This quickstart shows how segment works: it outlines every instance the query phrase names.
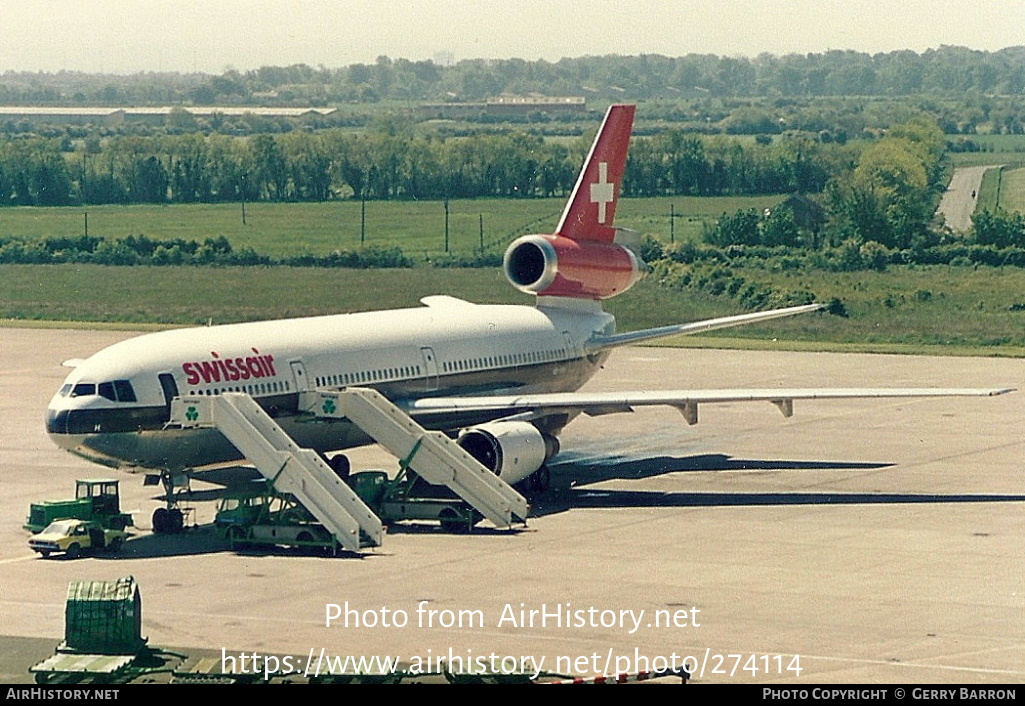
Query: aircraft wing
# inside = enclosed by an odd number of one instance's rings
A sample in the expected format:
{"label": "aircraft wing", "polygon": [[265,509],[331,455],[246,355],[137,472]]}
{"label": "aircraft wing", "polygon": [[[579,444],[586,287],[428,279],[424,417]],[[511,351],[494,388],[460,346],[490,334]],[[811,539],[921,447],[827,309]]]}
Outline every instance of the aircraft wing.
{"label": "aircraft wing", "polygon": [[436,417],[471,415],[491,416],[495,419],[514,418],[527,421],[555,414],[568,414],[572,416],[582,413],[592,416],[633,411],[638,406],[670,406],[679,410],[690,425],[698,422],[697,410],[700,404],[756,401],[773,402],[787,418],[793,415],[793,400],[833,399],[840,400],[883,398],[971,397],[995,396],[1012,392],[1013,388],[780,388],[765,389],[677,390],[625,392],[583,392],[493,396],[423,398],[413,401],[406,407],[408,412],[419,419]]}

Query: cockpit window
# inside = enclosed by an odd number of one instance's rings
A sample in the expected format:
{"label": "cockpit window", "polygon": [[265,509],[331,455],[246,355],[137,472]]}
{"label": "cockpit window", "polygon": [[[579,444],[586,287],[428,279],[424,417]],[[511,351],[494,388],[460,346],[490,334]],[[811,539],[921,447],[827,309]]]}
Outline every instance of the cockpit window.
{"label": "cockpit window", "polygon": [[132,384],[127,380],[115,380],[113,383],[116,393],[118,402],[133,402],[137,401]]}
{"label": "cockpit window", "polygon": [[78,383],[73,386],[69,384],[62,387],[60,391],[60,396],[70,396],[75,397],[96,395],[97,394],[111,401],[118,402],[136,402],[137,400],[133,387],[129,380],[117,380],[110,382],[104,382],[97,385],[93,383]]}

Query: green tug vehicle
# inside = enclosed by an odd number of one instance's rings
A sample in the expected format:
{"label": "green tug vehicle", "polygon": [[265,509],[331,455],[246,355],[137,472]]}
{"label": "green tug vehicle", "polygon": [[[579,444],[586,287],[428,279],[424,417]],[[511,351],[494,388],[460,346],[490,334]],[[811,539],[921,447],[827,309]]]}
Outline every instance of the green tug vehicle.
{"label": "green tug vehicle", "polygon": [[56,520],[74,519],[94,523],[105,530],[124,531],[126,527],[134,526],[132,515],[120,511],[119,481],[112,479],[81,479],[76,481],[76,495],[74,499],[60,500],[48,500],[31,504],[29,514],[23,528],[35,534],[40,532]]}

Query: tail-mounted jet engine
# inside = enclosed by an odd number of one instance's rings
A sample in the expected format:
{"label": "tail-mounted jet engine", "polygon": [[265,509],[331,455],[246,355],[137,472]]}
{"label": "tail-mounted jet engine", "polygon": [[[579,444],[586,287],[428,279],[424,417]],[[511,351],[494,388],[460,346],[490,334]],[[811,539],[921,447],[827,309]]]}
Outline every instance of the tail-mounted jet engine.
{"label": "tail-mounted jet engine", "polygon": [[558,453],[558,441],[553,437],[545,435],[530,423],[517,421],[488,423],[463,430],[455,442],[482,464],[511,485],[526,479],[540,469],[546,460]]}
{"label": "tail-mounted jet engine", "polygon": [[647,274],[647,266],[631,249],[621,244],[574,240],[560,235],[526,235],[515,240],[506,251],[503,264],[505,273],[510,282],[521,291],[542,296],[569,297],[591,299],[606,299],[626,291]]}

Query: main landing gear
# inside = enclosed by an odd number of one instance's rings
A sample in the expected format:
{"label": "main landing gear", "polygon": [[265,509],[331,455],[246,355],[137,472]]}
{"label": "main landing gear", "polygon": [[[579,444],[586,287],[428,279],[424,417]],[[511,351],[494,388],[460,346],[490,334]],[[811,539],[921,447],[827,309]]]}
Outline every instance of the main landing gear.
{"label": "main landing gear", "polygon": [[551,473],[546,465],[542,465],[539,469],[522,481],[516,484],[516,488],[525,494],[532,495],[540,495],[548,492],[551,486]]}

